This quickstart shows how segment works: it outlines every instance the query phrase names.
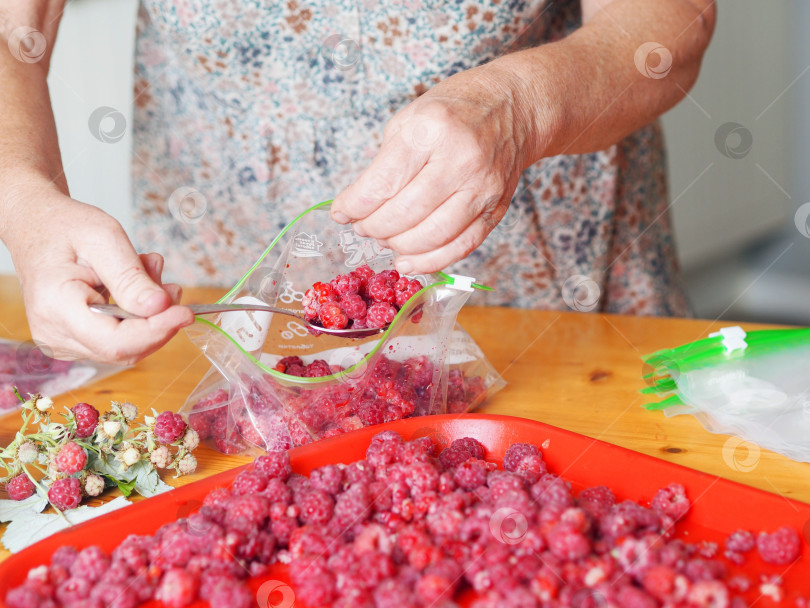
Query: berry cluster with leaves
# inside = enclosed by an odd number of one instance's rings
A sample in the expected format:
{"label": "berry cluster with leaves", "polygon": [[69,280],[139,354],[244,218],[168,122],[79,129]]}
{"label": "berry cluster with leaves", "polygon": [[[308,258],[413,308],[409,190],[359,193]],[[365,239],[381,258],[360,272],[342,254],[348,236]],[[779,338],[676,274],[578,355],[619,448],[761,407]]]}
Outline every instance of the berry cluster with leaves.
{"label": "berry cluster with leaves", "polygon": [[76,508],[85,497],[97,497],[108,487],[118,487],[127,497],[133,490],[147,496],[160,482],[157,469],[174,470],[178,476],[193,472],[198,464],[192,451],[199,445],[199,435],[176,414],[168,411],[144,417],[144,423],[135,423],[139,412],[133,403],[111,401],[110,409],[103,414],[90,404],[80,403],[60,414],[64,421],[53,420],[54,404],[50,398],[35,393],[22,403],[22,426],[11,443],[0,450],[0,463],[6,474],[0,478],[11,500],[24,500],[37,493],[59,511]]}

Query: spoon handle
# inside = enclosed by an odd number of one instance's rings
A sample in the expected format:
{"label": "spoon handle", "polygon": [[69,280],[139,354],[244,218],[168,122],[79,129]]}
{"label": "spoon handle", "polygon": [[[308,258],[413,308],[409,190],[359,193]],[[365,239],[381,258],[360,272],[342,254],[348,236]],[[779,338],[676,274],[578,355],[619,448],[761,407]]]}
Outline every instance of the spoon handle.
{"label": "spoon handle", "polygon": [[[264,305],[248,304],[199,304],[187,306],[196,315],[214,314],[216,313],[243,310],[256,311],[275,312],[295,317],[301,319],[298,315],[288,310]],[[115,317],[121,319],[137,319],[142,317],[129,312],[116,305],[106,304],[93,304],[89,306],[92,311]]]}

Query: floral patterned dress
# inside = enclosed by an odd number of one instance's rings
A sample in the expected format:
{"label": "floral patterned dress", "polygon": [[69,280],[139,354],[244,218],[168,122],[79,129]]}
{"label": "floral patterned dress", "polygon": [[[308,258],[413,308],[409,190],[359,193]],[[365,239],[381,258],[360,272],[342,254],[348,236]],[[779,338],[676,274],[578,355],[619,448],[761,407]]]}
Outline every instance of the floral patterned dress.
{"label": "floral patterned dress", "polygon": [[[186,284],[230,286],[252,265],[279,230],[308,206],[332,198],[359,175],[378,151],[384,126],[394,113],[440,80],[513,50],[560,39],[582,25],[578,0],[405,0],[395,3],[360,0],[141,0],[137,38],[133,177],[136,217],[134,240],[139,250],[159,251],[166,257],[166,278]],[[680,285],[669,220],[662,136],[656,122],[602,152],[547,158],[525,170],[508,214],[480,248],[450,269],[497,288],[472,300],[476,304],[605,311],[649,315],[685,315],[689,310]]]}

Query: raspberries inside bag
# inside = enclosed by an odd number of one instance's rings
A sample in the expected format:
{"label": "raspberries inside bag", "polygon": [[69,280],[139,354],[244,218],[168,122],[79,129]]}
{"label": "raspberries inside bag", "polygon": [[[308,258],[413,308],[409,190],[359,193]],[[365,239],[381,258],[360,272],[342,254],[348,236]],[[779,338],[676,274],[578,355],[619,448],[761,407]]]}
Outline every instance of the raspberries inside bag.
{"label": "raspberries inside bag", "polygon": [[251,449],[282,450],[364,427],[407,417],[469,411],[505,384],[475,343],[455,321],[459,310],[474,289],[487,289],[467,278],[442,274],[400,276],[394,268],[394,255],[374,240],[357,236],[350,227],[332,222],[327,202],[304,211],[272,241],[261,257],[219,302],[262,304],[287,309],[317,326],[333,329],[381,328],[382,332],[367,338],[350,339],[323,334],[314,335],[303,322],[286,315],[252,311],[226,312],[217,317],[202,317],[186,332],[214,365],[180,410],[194,429],[224,453],[239,453]]}

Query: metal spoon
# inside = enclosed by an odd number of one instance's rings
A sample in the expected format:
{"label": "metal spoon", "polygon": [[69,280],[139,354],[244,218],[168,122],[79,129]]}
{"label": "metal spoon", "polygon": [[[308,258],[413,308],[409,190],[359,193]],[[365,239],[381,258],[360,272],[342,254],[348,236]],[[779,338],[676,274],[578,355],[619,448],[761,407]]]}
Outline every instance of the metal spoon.
{"label": "metal spoon", "polygon": [[[257,311],[277,313],[294,317],[307,327],[312,335],[327,334],[347,338],[357,338],[368,337],[382,332],[387,328],[337,329],[326,328],[311,323],[301,316],[291,311],[266,305],[244,304],[225,304],[201,304],[187,306],[196,315],[203,315],[235,311]],[[121,319],[137,319],[142,317],[128,312],[116,305],[104,304],[91,304],[89,307],[92,311]]]}

